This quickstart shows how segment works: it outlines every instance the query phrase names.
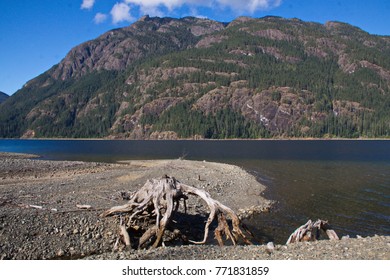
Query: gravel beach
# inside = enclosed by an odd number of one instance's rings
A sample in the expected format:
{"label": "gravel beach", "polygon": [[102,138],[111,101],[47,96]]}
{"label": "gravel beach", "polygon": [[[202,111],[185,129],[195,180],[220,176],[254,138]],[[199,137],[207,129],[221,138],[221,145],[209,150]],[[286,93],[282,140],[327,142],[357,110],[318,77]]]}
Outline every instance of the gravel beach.
{"label": "gravel beach", "polygon": [[[238,213],[243,220],[254,213],[272,211],[272,202],[262,197],[265,187],[258,182],[256,178],[237,166],[201,161],[175,160],[127,161],[114,164],[67,161],[47,161],[38,159],[32,155],[0,153],[0,259],[163,259],[344,259],[390,259],[390,236],[378,236],[354,239],[345,239],[338,241],[322,241],[289,245],[276,245],[272,249],[263,244],[247,246],[216,246],[211,235],[209,245],[179,245],[163,247],[151,250],[113,250],[118,234],[118,220],[114,217],[101,218],[99,215],[105,210],[113,206],[125,204],[121,193],[137,191],[148,179],[159,178],[165,174],[173,176],[182,182],[206,190],[215,199],[228,206]],[[202,222],[201,218],[207,219],[207,208],[195,198],[188,206],[189,212]],[[201,229],[205,224],[199,224]]]}

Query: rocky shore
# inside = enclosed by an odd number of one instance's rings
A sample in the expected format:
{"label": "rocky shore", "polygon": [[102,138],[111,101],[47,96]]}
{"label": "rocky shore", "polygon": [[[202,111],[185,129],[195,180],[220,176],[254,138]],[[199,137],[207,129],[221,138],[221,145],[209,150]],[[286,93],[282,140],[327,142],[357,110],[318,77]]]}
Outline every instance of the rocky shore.
{"label": "rocky shore", "polygon": [[[132,250],[112,251],[118,236],[118,221],[115,217],[101,218],[99,214],[110,207],[127,203],[123,198],[123,192],[137,191],[148,179],[160,177],[165,174],[175,177],[184,183],[206,190],[213,197],[233,209],[244,219],[255,212],[268,211],[273,203],[261,196],[265,188],[254,177],[237,166],[217,163],[181,160],[128,161],[115,164],[61,161],[48,161],[36,159],[31,155],[0,153],[0,259],[229,259],[390,259],[390,237],[377,236],[366,238],[335,241],[323,241],[290,245],[276,245],[271,249],[265,245],[237,246],[217,247],[210,236],[210,245],[180,245],[144,251]],[[194,217],[206,217],[207,208],[195,201],[187,207]]]}
{"label": "rocky shore", "polygon": [[269,249],[269,246],[263,245],[239,246],[226,246],[222,247],[211,245],[193,246],[195,245],[175,247],[158,248],[154,250],[145,250],[141,251],[133,250],[124,252],[106,253],[87,257],[86,259],[144,260],[195,260],[199,259],[214,260],[314,260],[390,260],[390,237],[375,236],[356,239],[345,239],[338,241],[321,240],[316,242],[305,242],[288,245],[275,245],[273,249]]}

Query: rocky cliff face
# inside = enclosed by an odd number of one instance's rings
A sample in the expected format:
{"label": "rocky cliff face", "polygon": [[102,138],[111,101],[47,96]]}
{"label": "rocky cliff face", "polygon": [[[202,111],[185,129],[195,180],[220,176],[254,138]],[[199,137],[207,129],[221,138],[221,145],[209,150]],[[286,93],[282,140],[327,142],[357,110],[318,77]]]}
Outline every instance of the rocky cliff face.
{"label": "rocky cliff face", "polygon": [[189,18],[178,19],[168,18],[151,18],[146,16],[130,26],[110,31],[95,39],[74,47],[59,64],[31,81],[11,98],[12,110],[0,109],[0,119],[3,125],[0,129],[0,136],[27,137],[101,137],[143,139],[211,138],[268,137],[319,137],[328,136],[351,137],[373,137],[390,135],[390,37],[371,35],[357,28],[344,23],[329,22],[324,25],[292,19],[269,17],[257,19],[242,17],[227,24],[205,19]]}

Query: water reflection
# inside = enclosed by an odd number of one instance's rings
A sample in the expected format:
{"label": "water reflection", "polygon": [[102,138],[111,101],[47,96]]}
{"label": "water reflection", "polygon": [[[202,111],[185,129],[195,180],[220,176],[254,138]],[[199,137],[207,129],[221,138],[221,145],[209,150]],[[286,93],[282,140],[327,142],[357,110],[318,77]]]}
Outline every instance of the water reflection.
{"label": "water reflection", "polygon": [[386,163],[377,164],[364,162],[348,162],[292,161],[288,162],[282,161],[252,161],[244,163],[245,168],[256,170],[259,177],[264,175],[270,183],[266,192],[266,196],[279,201],[274,212],[266,215],[260,215],[251,220],[250,224],[279,243],[284,243],[287,239],[289,234],[309,219],[319,219],[329,220],[329,222],[340,235],[348,235],[353,236],[360,235],[364,236],[377,234],[390,235],[390,176],[382,176],[389,173],[390,165]]}

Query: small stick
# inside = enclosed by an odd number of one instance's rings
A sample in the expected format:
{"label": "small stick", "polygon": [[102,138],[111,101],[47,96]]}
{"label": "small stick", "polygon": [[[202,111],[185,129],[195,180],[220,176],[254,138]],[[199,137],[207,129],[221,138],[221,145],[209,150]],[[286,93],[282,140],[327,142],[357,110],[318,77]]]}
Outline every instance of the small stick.
{"label": "small stick", "polygon": [[44,210],[42,209],[44,209],[43,206],[33,205],[27,205],[31,208]]}
{"label": "small stick", "polygon": [[80,209],[89,209],[93,207],[90,205],[85,205],[87,204],[81,205],[82,204],[77,204],[76,207]]}

